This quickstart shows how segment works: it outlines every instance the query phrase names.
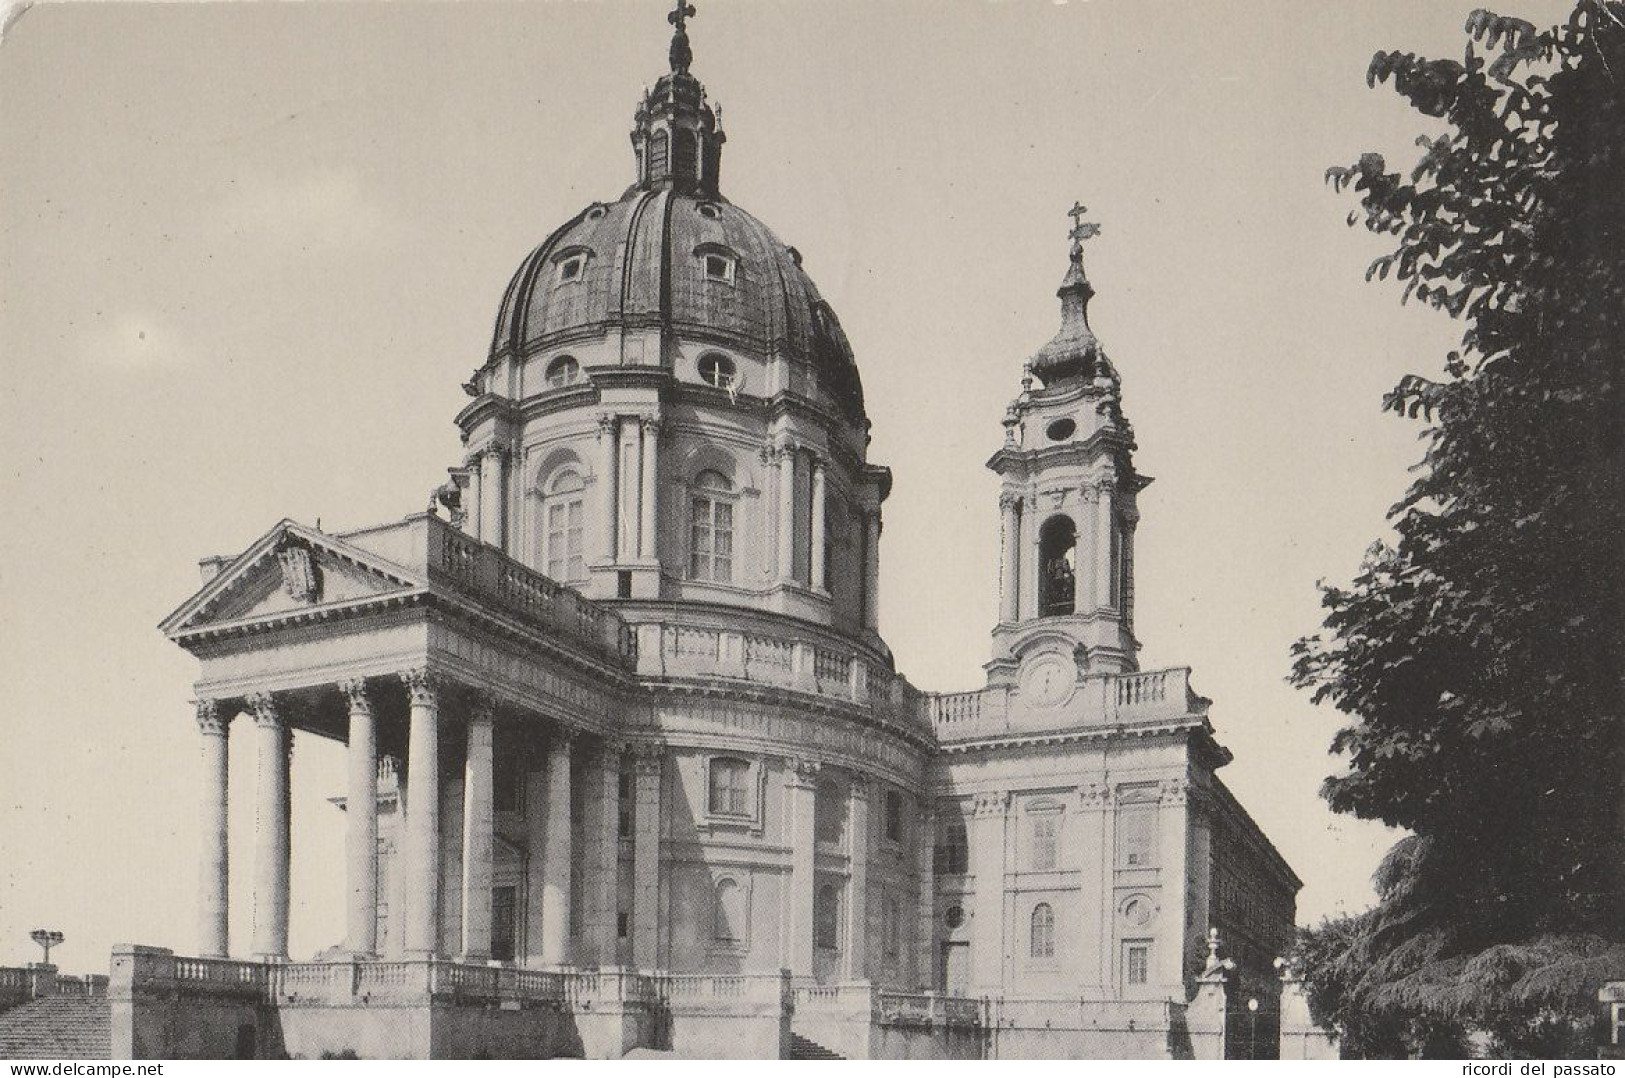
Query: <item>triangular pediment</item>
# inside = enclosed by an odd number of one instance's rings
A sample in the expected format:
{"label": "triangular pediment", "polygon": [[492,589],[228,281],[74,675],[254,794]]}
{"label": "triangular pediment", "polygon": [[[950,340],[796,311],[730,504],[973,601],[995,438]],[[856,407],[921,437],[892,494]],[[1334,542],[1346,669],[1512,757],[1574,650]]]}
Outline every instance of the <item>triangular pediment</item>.
{"label": "triangular pediment", "polygon": [[162,622],[159,628],[173,638],[211,627],[268,620],[313,610],[341,608],[379,598],[421,590],[427,583],[409,570],[336,537],[284,520],[226,565],[201,590]]}

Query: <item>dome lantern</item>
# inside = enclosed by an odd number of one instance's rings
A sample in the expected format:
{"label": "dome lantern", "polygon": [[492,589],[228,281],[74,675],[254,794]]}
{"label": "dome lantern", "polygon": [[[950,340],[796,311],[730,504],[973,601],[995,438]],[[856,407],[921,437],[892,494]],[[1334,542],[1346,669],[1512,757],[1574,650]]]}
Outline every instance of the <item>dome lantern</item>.
{"label": "dome lantern", "polygon": [[689,71],[693,56],[686,28],[687,19],[697,14],[694,6],[679,0],[667,17],[674,30],[668,54],[669,69],[644,96],[636,110],[631,138],[637,163],[637,187],[644,189],[669,187],[685,193],[698,193],[712,198],[718,194],[721,148],[726,139],[720,127],[719,113],[707,101],[704,87]]}

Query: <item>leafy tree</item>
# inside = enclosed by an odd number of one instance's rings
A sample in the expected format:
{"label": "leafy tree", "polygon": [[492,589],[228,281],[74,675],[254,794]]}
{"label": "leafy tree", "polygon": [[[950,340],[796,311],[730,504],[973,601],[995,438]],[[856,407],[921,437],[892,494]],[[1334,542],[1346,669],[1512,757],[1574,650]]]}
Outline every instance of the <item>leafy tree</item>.
{"label": "leafy tree", "polygon": [[1331,745],[1348,763],[1322,787],[1333,809],[1412,830],[1378,874],[1379,905],[1367,915],[1326,925],[1305,937],[1312,1005],[1366,1031],[1383,1050],[1420,1050],[1438,1020],[1490,1031],[1504,1051],[1536,1051],[1568,1036],[1604,976],[1625,977],[1625,705],[1625,426],[1620,389],[1625,330],[1625,8],[1619,0],[1582,0],[1564,25],[1539,32],[1531,23],[1476,10],[1468,19],[1464,60],[1432,60],[1405,53],[1378,53],[1367,81],[1388,83],[1422,114],[1445,121],[1445,134],[1419,138],[1420,159],[1404,174],[1373,153],[1327,173],[1330,184],[1361,199],[1348,220],[1394,242],[1366,276],[1402,281],[1404,293],[1465,321],[1461,350],[1449,354],[1442,379],[1408,375],[1385,397],[1384,408],[1426,423],[1419,476],[1389,516],[1398,541],[1373,544],[1351,586],[1323,587],[1324,627],[1295,645],[1292,682],[1351,716]]}

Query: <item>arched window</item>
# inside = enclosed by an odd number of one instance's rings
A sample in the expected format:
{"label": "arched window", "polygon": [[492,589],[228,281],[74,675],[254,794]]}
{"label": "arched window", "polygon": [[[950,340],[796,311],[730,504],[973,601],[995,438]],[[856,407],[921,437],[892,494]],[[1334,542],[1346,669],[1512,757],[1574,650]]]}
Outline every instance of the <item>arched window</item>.
{"label": "arched window", "polygon": [[560,582],[578,582],[586,579],[583,537],[584,507],[584,482],[579,472],[567,467],[554,476],[544,496],[544,562],[546,575]]}
{"label": "arched window", "polygon": [[719,757],[711,760],[709,767],[709,812],[714,815],[746,817],[750,815],[749,792],[748,786],[750,767],[747,761],[735,758]]}
{"label": "arched window", "polygon": [[561,388],[581,381],[581,370],[579,362],[572,356],[564,355],[556,358],[547,365],[545,379],[549,388]]}
{"label": "arched window", "polygon": [[726,477],[715,471],[707,470],[695,478],[691,500],[690,573],[691,579],[726,582],[732,580],[733,546],[733,509],[732,487]]}
{"label": "arched window", "polygon": [[732,359],[722,354],[713,352],[702,355],[698,362],[698,371],[702,380],[709,384],[726,390],[732,388],[736,383],[736,365]]}
{"label": "arched window", "polygon": [[815,947],[828,950],[839,950],[840,889],[834,883],[827,883],[820,886],[816,893],[813,921]]}
{"label": "arched window", "polygon": [[940,875],[964,875],[968,870],[968,838],[965,822],[962,817],[952,816],[945,823],[935,851],[936,872]]}
{"label": "arched window", "polygon": [[1054,958],[1054,911],[1048,903],[1039,903],[1033,909],[1030,920],[1030,958]]}
{"label": "arched window", "polygon": [[1040,617],[1072,614],[1075,608],[1075,581],[1076,535],[1074,522],[1066,516],[1056,516],[1045,522],[1040,531]]}
{"label": "arched window", "polygon": [[713,937],[716,941],[726,943],[737,943],[746,940],[746,917],[744,889],[733,878],[724,878],[716,883],[713,917]]}

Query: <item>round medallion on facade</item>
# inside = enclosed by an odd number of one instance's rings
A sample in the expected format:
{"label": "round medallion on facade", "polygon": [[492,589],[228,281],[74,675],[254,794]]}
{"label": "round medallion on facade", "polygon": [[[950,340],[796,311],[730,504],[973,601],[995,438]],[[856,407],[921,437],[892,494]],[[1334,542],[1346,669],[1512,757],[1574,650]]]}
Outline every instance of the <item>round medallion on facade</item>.
{"label": "round medallion on facade", "polygon": [[1155,917],[1157,911],[1155,905],[1147,895],[1134,895],[1124,901],[1121,907],[1121,915],[1124,921],[1131,927],[1140,928],[1149,924]]}
{"label": "round medallion on facade", "polygon": [[1021,693],[1030,706],[1048,708],[1060,706],[1072,697],[1076,683],[1076,667],[1069,657],[1055,652],[1046,652],[1030,658],[1026,663],[1020,677]]}

